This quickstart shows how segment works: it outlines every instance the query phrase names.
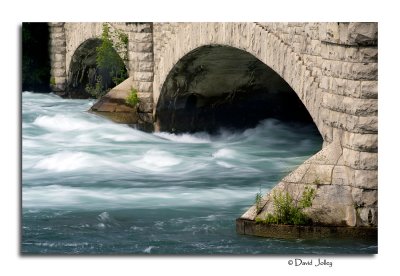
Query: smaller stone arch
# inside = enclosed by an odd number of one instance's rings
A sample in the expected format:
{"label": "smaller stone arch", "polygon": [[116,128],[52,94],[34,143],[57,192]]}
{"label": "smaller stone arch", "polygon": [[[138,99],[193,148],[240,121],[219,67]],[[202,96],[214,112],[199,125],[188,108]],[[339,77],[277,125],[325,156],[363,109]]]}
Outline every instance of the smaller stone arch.
{"label": "smaller stone arch", "polygon": [[[81,43],[77,48],[71,58],[68,75],[67,84],[67,90],[69,97],[76,98],[87,98],[93,96],[92,90],[93,91],[99,83],[105,88],[113,88],[116,84],[113,79],[108,80],[104,79],[104,73],[98,68],[96,59],[97,57],[97,48],[101,46],[102,42],[101,38],[90,38]],[[114,48],[114,50],[120,58],[121,64],[124,64],[123,69],[125,76],[128,71],[125,64],[120,56]]]}

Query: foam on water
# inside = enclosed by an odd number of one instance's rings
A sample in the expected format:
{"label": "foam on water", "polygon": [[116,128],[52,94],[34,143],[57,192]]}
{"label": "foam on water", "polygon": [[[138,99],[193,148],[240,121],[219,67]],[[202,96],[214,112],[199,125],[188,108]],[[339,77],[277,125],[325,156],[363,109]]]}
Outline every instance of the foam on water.
{"label": "foam on water", "polygon": [[102,213],[98,215],[98,219],[103,222],[107,222],[110,221],[110,216],[108,212],[102,212]]}
{"label": "foam on water", "polygon": [[222,167],[227,168],[234,168],[235,166],[229,163],[221,161],[217,161],[216,163]]}
{"label": "foam on water", "polygon": [[33,168],[53,171],[56,172],[60,172],[71,171],[88,168],[100,163],[96,157],[86,153],[80,152],[66,152],[62,152],[56,153],[45,158],[40,160]]}
{"label": "foam on water", "polygon": [[230,149],[225,148],[221,148],[223,149],[220,149],[211,155],[215,158],[223,158],[232,159],[236,157],[237,155],[235,151]]}
{"label": "foam on water", "polygon": [[133,165],[140,168],[152,171],[161,171],[165,170],[169,167],[175,166],[181,163],[181,160],[168,152],[159,150],[154,150],[152,149],[146,152],[145,152],[142,158],[136,161],[132,162]]}
{"label": "foam on water", "polygon": [[154,246],[150,246],[148,247],[142,251],[144,252],[142,253],[150,254],[152,249],[155,248]]}
{"label": "foam on water", "polygon": [[192,135],[190,134],[182,134],[178,135],[169,133],[162,132],[160,133],[155,133],[154,135],[174,142],[183,143],[192,143],[197,144],[208,143],[212,142],[210,140],[209,135],[208,135],[204,133],[200,133]]}
{"label": "foam on water", "polygon": [[47,129],[51,131],[57,131],[61,132],[82,130],[89,131],[98,127],[96,124],[80,119],[75,118],[71,116],[61,115],[63,114],[58,114],[54,116],[41,116],[37,117],[33,123],[35,125]]}

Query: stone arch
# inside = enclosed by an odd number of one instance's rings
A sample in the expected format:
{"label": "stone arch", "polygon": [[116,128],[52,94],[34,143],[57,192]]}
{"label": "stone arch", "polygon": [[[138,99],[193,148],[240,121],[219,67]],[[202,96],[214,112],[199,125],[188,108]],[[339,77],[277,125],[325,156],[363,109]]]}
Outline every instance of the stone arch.
{"label": "stone arch", "polygon": [[272,118],[292,122],[313,123],[312,119],[307,109],[287,82],[273,70],[253,55],[243,50],[230,46],[213,44],[202,46],[191,51],[180,59],[170,71],[162,87],[156,110],[156,120],[161,131],[191,132],[196,131],[215,131],[222,127],[247,128],[256,126],[261,119]]}
{"label": "stone arch", "polygon": [[[318,108],[322,99],[318,89],[318,83],[314,81],[315,79],[303,63],[299,54],[293,51],[293,49],[284,43],[274,34],[265,30],[262,25],[251,22],[246,22],[242,23],[189,23],[185,24],[179,23],[164,24],[155,28],[155,38],[158,32],[162,33],[169,32],[170,36],[161,40],[161,46],[155,45],[156,52],[155,59],[155,71],[153,93],[155,105],[157,105],[162,87],[169,73],[181,58],[195,49],[209,45],[219,45],[237,48],[246,52],[252,55],[274,71],[284,80],[289,84],[307,109],[325,142],[326,133],[330,131],[322,124],[322,120],[319,116]],[[157,48],[160,47],[159,52],[157,56]]]}
{"label": "stone arch", "polygon": [[[66,46],[66,66],[67,78],[69,77],[68,74],[70,71],[70,67],[73,56],[78,48],[86,41],[92,39],[97,39],[101,38],[102,32],[103,23],[94,22],[96,23],[68,23],[64,25],[65,32]],[[110,31],[114,32],[119,29],[125,33],[129,33],[129,30],[124,29],[126,28],[125,24],[121,23],[106,23],[110,26]],[[129,63],[124,53],[116,51],[125,63],[125,67],[129,70]]]}
{"label": "stone arch", "polygon": [[[87,97],[91,96],[85,91],[87,83],[95,87],[96,77],[99,73],[97,68],[96,57],[96,48],[100,46],[102,42],[100,38],[97,37],[84,40],[76,49],[71,57],[69,65],[67,83],[67,90],[69,91],[69,95],[75,98],[78,97]],[[114,47],[114,51],[116,52],[123,62],[121,55],[120,56]],[[124,63],[125,67],[125,72],[129,72],[126,67],[126,63]]]}

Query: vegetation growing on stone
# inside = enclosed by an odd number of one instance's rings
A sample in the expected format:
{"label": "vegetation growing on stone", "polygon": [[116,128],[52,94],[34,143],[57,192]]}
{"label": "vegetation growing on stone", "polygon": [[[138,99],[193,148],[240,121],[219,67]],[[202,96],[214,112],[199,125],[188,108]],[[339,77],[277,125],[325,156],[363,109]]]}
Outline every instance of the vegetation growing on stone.
{"label": "vegetation growing on stone", "polygon": [[85,91],[95,98],[99,98],[108,92],[109,88],[119,84],[127,78],[127,74],[124,62],[123,61],[118,53],[127,48],[128,36],[120,31],[111,31],[109,23],[104,23],[103,26],[100,45],[96,48],[95,61],[95,65],[93,69],[87,69],[87,77],[88,81],[85,86]]}
{"label": "vegetation growing on stone", "polygon": [[[96,62],[101,78],[97,78],[97,84],[96,82],[95,92],[94,96],[99,97],[106,93],[105,89],[110,86],[112,82],[117,85],[127,78],[127,75],[123,61],[113,47],[113,43],[111,39],[110,28],[108,24],[104,23],[100,46],[96,48]],[[125,36],[120,36],[121,38],[125,40]],[[100,88],[101,92],[96,90],[96,88]]]}
{"label": "vegetation growing on stone", "polygon": [[137,90],[135,88],[131,88],[130,94],[128,96],[126,100],[126,104],[127,104],[133,107],[136,106],[139,101],[137,93]]}
{"label": "vegetation growing on stone", "polygon": [[255,221],[259,223],[274,224],[302,225],[311,224],[311,219],[304,212],[304,208],[312,207],[312,201],[315,196],[315,189],[308,187],[306,187],[299,201],[294,200],[292,196],[287,192],[278,191],[274,191],[272,195],[274,210],[273,214],[269,213],[264,220],[259,218]]}
{"label": "vegetation growing on stone", "polygon": [[317,185],[321,184],[321,181],[318,176],[314,179],[313,184]]}
{"label": "vegetation growing on stone", "polygon": [[89,83],[87,84],[85,88],[87,92],[93,96],[93,97],[98,98],[104,95],[106,91],[103,88],[102,81],[102,77],[103,76],[100,75],[96,76],[96,82],[93,86]]}

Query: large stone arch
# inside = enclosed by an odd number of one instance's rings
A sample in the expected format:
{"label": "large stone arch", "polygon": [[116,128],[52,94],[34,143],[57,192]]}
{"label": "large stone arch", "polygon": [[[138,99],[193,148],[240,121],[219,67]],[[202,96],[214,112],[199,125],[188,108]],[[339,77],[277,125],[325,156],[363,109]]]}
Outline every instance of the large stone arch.
{"label": "large stone arch", "polygon": [[[259,24],[250,23],[192,23],[181,26],[172,24],[171,29],[171,35],[168,40],[165,47],[161,49],[159,56],[155,55],[155,71],[153,92],[154,102],[157,103],[162,86],[170,71],[173,67],[181,58],[197,48],[208,45],[220,45],[234,47],[250,53],[273,70],[287,82],[293,89],[302,101],[312,117],[318,129],[323,137],[326,131],[319,117],[318,107],[322,99],[321,95],[317,90],[319,84],[314,82],[314,78],[306,68],[302,62],[300,57],[287,45],[278,39],[274,34],[266,32]],[[161,30],[167,28],[169,26],[161,26]],[[307,94],[312,95],[312,99],[307,98]]]}
{"label": "large stone arch", "polygon": [[[213,131],[223,127],[247,128],[256,126],[262,118],[272,118],[293,122],[311,123],[312,119],[307,109],[288,83],[271,68],[247,51],[230,46],[217,44],[199,46],[182,57],[172,68],[163,84],[156,109],[156,123],[161,131],[168,131],[172,129],[177,132],[196,131]],[[189,104],[193,108],[188,108]]]}
{"label": "large stone arch", "polygon": [[[356,226],[377,225],[377,24],[373,23],[260,23],[246,22],[244,23],[154,23],[154,66],[153,99],[156,106],[164,82],[170,71],[179,60],[193,50],[206,45],[224,45],[241,49],[255,56],[282,77],[294,90],[309,112],[324,140],[323,149],[282,180],[274,189],[284,189],[293,194],[301,194],[306,186],[313,186],[318,191],[313,207],[309,212],[315,221],[322,224]],[[241,218],[253,220],[271,211],[272,203],[268,193],[263,199],[261,213],[254,205]]]}

